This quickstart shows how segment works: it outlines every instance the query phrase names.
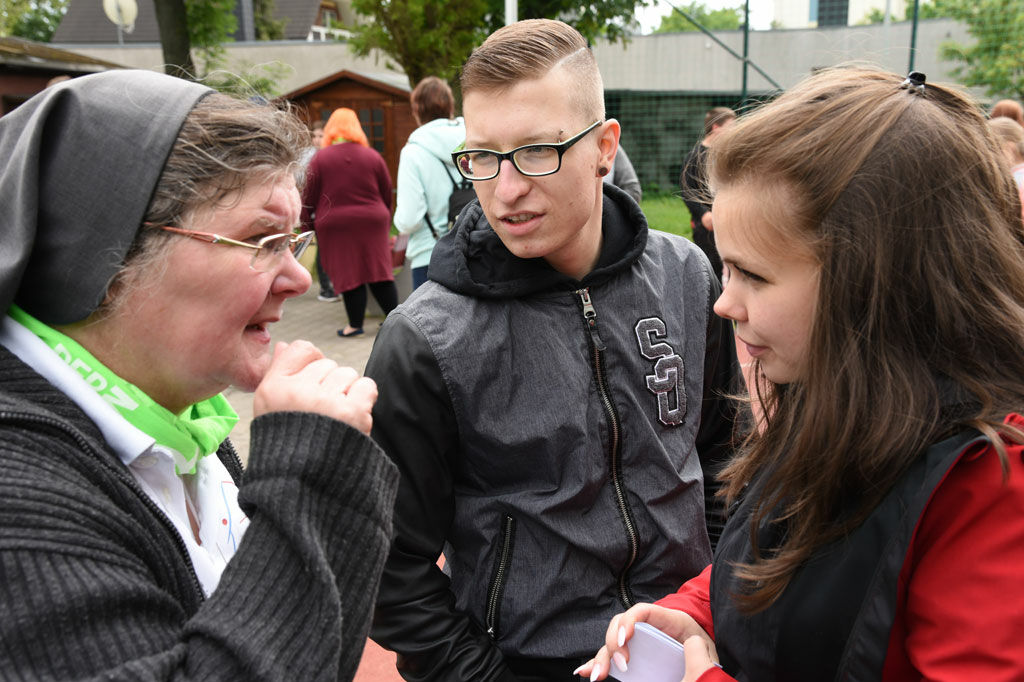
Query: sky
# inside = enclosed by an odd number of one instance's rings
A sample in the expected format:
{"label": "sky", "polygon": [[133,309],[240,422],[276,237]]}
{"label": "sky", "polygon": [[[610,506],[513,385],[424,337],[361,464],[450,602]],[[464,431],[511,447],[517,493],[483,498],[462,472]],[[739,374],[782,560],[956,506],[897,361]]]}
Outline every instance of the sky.
{"label": "sky", "polygon": [[[660,24],[661,17],[670,13],[673,5],[681,8],[689,3],[689,0],[671,0],[671,5],[664,0],[658,0],[653,6],[640,9],[636,14],[643,34],[649,33]],[[773,0],[750,0],[751,26],[756,30],[769,30],[773,15]],[[740,6],[744,5],[744,0],[703,0],[703,4],[711,10],[723,8]]]}

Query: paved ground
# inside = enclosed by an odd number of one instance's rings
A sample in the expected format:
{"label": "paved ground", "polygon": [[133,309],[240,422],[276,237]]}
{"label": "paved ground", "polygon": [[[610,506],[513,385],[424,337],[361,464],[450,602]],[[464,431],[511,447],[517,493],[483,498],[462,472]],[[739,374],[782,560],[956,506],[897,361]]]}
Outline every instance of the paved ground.
{"label": "paved ground", "polygon": [[[290,341],[302,338],[313,343],[338,363],[354,367],[362,373],[382,318],[379,309],[370,307],[364,325],[365,333],[359,337],[343,338],[337,336],[336,330],[345,326],[347,319],[342,302],[328,303],[317,301],[317,288],[315,284],[306,294],[286,302],[282,320],[271,328],[273,340]],[[355,682],[402,682],[395,670],[395,656],[368,640],[361,664]],[[240,417],[240,422],[232,432],[231,438],[243,459],[247,459],[249,443],[249,423],[252,417],[252,396],[230,388],[225,395]]]}

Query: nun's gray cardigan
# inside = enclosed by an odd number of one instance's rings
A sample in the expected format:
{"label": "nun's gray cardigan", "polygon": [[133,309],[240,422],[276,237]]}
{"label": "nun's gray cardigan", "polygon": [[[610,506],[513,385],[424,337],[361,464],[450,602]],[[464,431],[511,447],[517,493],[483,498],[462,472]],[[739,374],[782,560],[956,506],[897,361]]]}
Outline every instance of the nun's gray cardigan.
{"label": "nun's gray cardigan", "polygon": [[305,413],[272,413],[253,421],[250,459],[244,475],[228,443],[218,453],[240,486],[239,503],[251,522],[215,592],[205,601],[184,546],[172,524],[152,503],[88,417],[72,401],[0,345],[0,591],[0,679],[86,680],[351,680],[358,667],[391,534],[391,515],[398,477],[396,468],[369,438],[337,420]]}

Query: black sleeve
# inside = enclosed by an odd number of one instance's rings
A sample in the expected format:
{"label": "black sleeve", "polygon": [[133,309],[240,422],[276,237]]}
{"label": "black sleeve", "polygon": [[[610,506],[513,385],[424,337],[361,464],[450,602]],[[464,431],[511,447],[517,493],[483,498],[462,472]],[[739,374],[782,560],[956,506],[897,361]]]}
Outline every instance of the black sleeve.
{"label": "black sleeve", "polygon": [[398,669],[406,681],[440,680],[513,681],[500,652],[483,630],[456,609],[448,578],[437,565],[454,513],[453,481],[457,466],[458,432],[450,397],[434,356],[425,339],[412,322],[399,312],[391,314],[380,330],[365,372],[378,383],[379,397],[374,409],[373,437],[398,466],[401,478],[394,518],[394,541],[384,570],[371,636],[377,643],[398,653]]}
{"label": "black sleeve", "polygon": [[737,417],[737,403],[729,397],[735,395],[741,390],[741,376],[736,356],[734,335],[731,322],[715,314],[712,307],[721,292],[721,284],[712,276],[708,310],[707,341],[704,368],[704,388],[700,426],[696,438],[696,446],[701,463],[705,481],[705,514],[713,551],[725,524],[724,505],[715,497],[720,486],[716,474],[729,460],[733,454],[735,425]]}
{"label": "black sleeve", "polygon": [[691,215],[691,219],[695,224],[700,225],[703,214],[711,210],[711,206],[705,202],[706,186],[704,177],[704,156],[702,144],[698,142],[688,155],[680,179],[680,186],[683,199]]}

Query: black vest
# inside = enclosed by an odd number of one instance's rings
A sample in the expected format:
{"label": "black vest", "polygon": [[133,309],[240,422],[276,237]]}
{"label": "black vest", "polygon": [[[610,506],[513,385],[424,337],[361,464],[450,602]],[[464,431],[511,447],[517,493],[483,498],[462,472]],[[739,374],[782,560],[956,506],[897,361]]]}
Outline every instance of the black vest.
{"label": "black vest", "polygon": [[[927,448],[866,520],[846,537],[820,549],[799,569],[777,601],[768,609],[749,616],[732,607],[730,595],[739,592],[740,584],[729,569],[733,562],[750,562],[749,527],[751,494],[731,514],[714,558],[710,589],[716,647],[725,671],[740,681],[822,682],[829,680],[881,680],[890,632],[897,606],[897,581],[918,521],[936,487],[967,448],[988,440],[971,429]],[[762,552],[779,544],[779,525],[765,521],[757,536]]]}

